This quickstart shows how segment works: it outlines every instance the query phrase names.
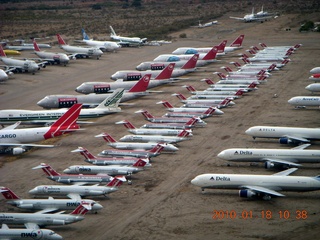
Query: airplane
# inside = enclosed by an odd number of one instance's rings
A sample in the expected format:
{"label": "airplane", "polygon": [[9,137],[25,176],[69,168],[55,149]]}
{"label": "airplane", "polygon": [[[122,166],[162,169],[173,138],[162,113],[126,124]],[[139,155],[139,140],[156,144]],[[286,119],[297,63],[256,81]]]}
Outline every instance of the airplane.
{"label": "airplane", "polygon": [[205,82],[211,87],[206,89],[208,91],[236,91],[241,90],[245,92],[248,92],[259,89],[256,86],[258,85],[254,82],[250,84],[212,84],[213,82],[208,79],[205,79]]}
{"label": "airplane", "polygon": [[97,155],[102,156],[106,155],[115,156],[128,156],[142,158],[149,158],[159,156],[162,151],[164,148],[163,144],[158,143],[153,149],[149,150],[120,150],[118,149],[114,150],[112,149],[104,150],[99,154]]}
{"label": "airplane", "polygon": [[13,50],[6,49],[2,50],[4,51],[6,55],[21,55],[21,52],[20,52],[16,50]]}
{"label": "airplane", "polygon": [[[179,134],[185,130],[183,129],[172,129],[166,128],[168,129],[142,128],[136,128],[132,123],[127,120],[122,120],[124,121],[119,121],[115,123],[118,124],[123,124],[128,130],[130,132],[136,135],[156,135],[171,136],[175,136]],[[192,134],[192,130],[190,129],[187,130]]]}
{"label": "airplane", "polygon": [[[279,69],[276,63],[268,63],[264,64],[263,62],[257,62],[249,64],[242,65],[238,62],[236,61],[232,61],[234,62],[230,62],[230,64],[234,64],[238,69],[239,72],[252,71],[259,71],[263,69],[264,70],[268,72],[274,71],[274,70],[278,71]],[[283,64],[280,65],[283,66]]]}
{"label": "airplane", "polygon": [[122,46],[112,41],[102,41],[90,39],[88,35],[86,33],[84,29],[82,27],[81,31],[83,38],[83,40],[79,41],[85,43],[89,46],[96,47],[103,51],[117,51]]}
{"label": "airplane", "polygon": [[[22,124],[29,124],[46,125],[52,123],[68,111],[67,107],[55,110],[32,110],[14,109],[0,110],[0,124],[6,124],[21,121]],[[85,109],[81,109],[78,119],[85,120],[92,118],[100,117],[114,113],[121,112],[121,108],[118,106],[122,96],[124,92],[124,89],[117,89],[116,91],[106,97],[97,107],[93,108]],[[79,121],[76,122],[81,123]],[[82,123],[86,122],[81,122]]]}
{"label": "airplane", "polygon": [[[112,92],[116,89],[119,88],[123,88],[127,90],[131,88],[133,86],[140,80],[143,75],[137,74],[139,75],[133,75],[129,78],[137,78],[135,77],[140,76],[138,80],[134,81],[133,80],[127,81],[123,81],[123,79],[118,79],[114,82],[85,82],[78,86],[75,91],[79,93],[86,94],[94,93],[99,94]],[[155,78],[151,78],[148,85],[147,89],[153,88],[164,84],[171,83],[174,81],[171,78],[172,72],[176,63],[169,63]]]}
{"label": "airplane", "polygon": [[307,90],[313,92],[311,93],[315,92],[319,92],[320,90],[320,84],[318,83],[312,83],[314,84],[310,84],[306,87],[304,88]]}
{"label": "airplane", "polygon": [[261,17],[273,15],[275,14],[271,13],[270,13],[266,11],[264,11],[263,6],[262,4],[261,10],[255,14],[259,17]]}
{"label": "airplane", "polygon": [[[19,45],[8,45],[7,42],[1,42],[1,44],[5,50],[10,51],[15,55],[19,55],[22,54],[18,51],[29,50],[34,50],[34,46],[33,43],[22,43]],[[51,46],[50,44],[46,44],[42,43],[43,44],[38,44],[40,48],[51,48]],[[24,42],[24,40],[19,40],[19,42]]]}
{"label": "airplane", "polygon": [[14,155],[21,154],[27,150],[32,147],[54,147],[54,145],[33,144],[29,142],[36,142],[55,137],[62,135],[66,133],[78,130],[80,127],[76,123],[79,114],[81,109],[82,104],[75,104],[63,115],[58,119],[50,126],[46,127],[30,128],[16,129],[17,126],[19,126],[20,122],[8,126],[4,128],[0,129],[0,151],[3,153],[11,153]]}
{"label": "airplane", "polygon": [[286,59],[288,58],[284,57],[274,56],[276,55],[268,56],[264,56],[250,57],[246,54],[245,53],[241,55],[241,58],[243,58],[247,59],[252,62],[257,62],[255,61],[262,62],[260,61],[267,62],[282,62]]}
{"label": "airplane", "polygon": [[318,74],[314,74],[309,77],[309,80],[311,80],[315,82],[320,82],[320,73]]}
{"label": "airplane", "polygon": [[243,79],[252,80],[257,80],[262,78],[260,77],[266,77],[266,78],[270,77],[270,74],[266,74],[266,71],[264,70],[262,70],[256,74],[255,73],[249,74],[245,74],[241,73],[237,74],[238,73],[233,73],[226,75],[220,72],[214,72],[220,79],[221,80],[239,80]]}
{"label": "airplane", "polygon": [[67,45],[66,43],[61,36],[62,35],[57,34],[58,42],[58,43],[62,49],[69,53],[71,53],[70,57],[73,58],[83,58],[96,57],[98,60],[103,54],[103,53],[99,48],[95,47],[88,47],[90,48],[84,47]]}
{"label": "airplane", "polygon": [[[188,129],[196,127],[196,123],[199,121],[202,121],[200,117],[198,117],[192,116],[189,120],[188,122],[184,123],[147,123],[141,126],[141,128],[152,128],[152,129],[156,128],[169,129],[167,128],[176,129]],[[201,126],[203,126],[205,125],[204,122],[203,123]]]}
{"label": "airplane", "polygon": [[[140,158],[132,157],[100,157],[96,156],[89,152],[86,148],[80,147],[77,148],[77,149],[70,151],[73,152],[79,152],[85,159],[84,161],[92,164],[101,166],[106,165],[132,165],[136,163]],[[149,159],[147,158],[142,159],[146,162],[146,167],[150,165],[149,163]]]}
{"label": "airplane", "polygon": [[[154,147],[158,145],[158,142],[119,142],[114,139],[110,134],[106,133],[103,133],[98,135],[94,136],[96,137],[103,137],[103,138],[108,144],[110,146],[116,149],[135,150],[150,150],[154,148]],[[179,150],[178,148],[173,145],[169,143],[163,143],[161,142],[164,148],[162,149],[165,151],[175,151]]]}
{"label": "airplane", "polygon": [[13,206],[17,207],[21,209],[34,210],[41,210],[42,213],[47,213],[56,211],[61,210],[74,210],[75,207],[77,207],[83,203],[87,203],[93,206],[91,210],[96,212],[104,207],[102,205],[93,200],[87,199],[76,198],[66,199],[54,199],[52,196],[47,199],[22,199],[10,189],[7,187],[0,187],[0,191],[4,197],[7,201],[7,203]]}
{"label": "airplane", "polygon": [[119,35],[117,35],[112,27],[113,26],[109,26],[111,31],[110,38],[115,41],[120,42],[118,43],[122,46],[130,47],[128,46],[140,46],[146,43],[147,39],[148,38],[142,38],[142,39],[138,37],[123,37]]}
{"label": "airplane", "polygon": [[297,97],[293,97],[288,100],[288,103],[294,106],[296,107],[294,108],[305,108],[307,106],[315,106],[319,107],[320,105],[320,97],[312,96],[295,96]]}
{"label": "airplane", "polygon": [[123,176],[119,177],[118,176],[114,178],[113,178],[111,182],[110,182],[106,185],[102,186],[94,185],[81,186],[73,185],[40,185],[34,188],[29,191],[29,194],[34,195],[66,195],[71,198],[75,198],[80,199],[81,197],[88,196],[96,196],[105,195],[117,191],[119,186],[127,179]]}
{"label": "airplane", "polygon": [[[126,81],[139,80],[143,75],[147,74],[151,74],[151,78],[155,78],[160,74],[161,74],[163,70],[148,70],[144,71],[124,70],[120,70],[122,71],[118,71],[111,76],[111,79],[114,80],[123,79],[121,80]],[[176,78],[183,75],[193,72],[196,70],[196,64],[198,60],[199,56],[199,54],[194,54],[181,68],[172,70],[171,78]]]}
{"label": "airplane", "polygon": [[[169,65],[173,63],[175,64],[174,67],[176,68],[180,68],[184,65],[185,65],[188,60],[179,60],[181,61],[171,62],[165,62],[167,61],[161,62],[150,61],[139,63],[141,64],[137,65],[135,69],[139,71],[154,70],[161,70],[165,68]],[[198,60],[196,66],[197,68],[198,66]]]}
{"label": "airplane", "polygon": [[55,213],[43,213],[39,212],[31,213],[0,213],[0,223],[5,224],[13,224],[15,225],[20,224],[24,224],[27,229],[33,229],[35,230],[41,228],[38,226],[57,225],[65,225],[73,223],[80,221],[84,219],[84,215],[91,209],[91,205],[87,204],[88,203],[83,203],[77,207],[69,214],[62,214],[61,212]]}
{"label": "airplane", "polygon": [[[48,95],[36,103],[40,106],[44,108],[54,108],[69,107],[76,103],[82,103],[84,107],[94,107],[100,104],[106,97],[110,96],[110,92],[109,94],[99,94],[77,95]],[[144,96],[148,94],[146,91],[150,80],[151,74],[147,74],[141,78],[132,88],[124,92],[120,102],[121,103],[140,97]]]}
{"label": "airplane", "polygon": [[218,24],[218,21],[216,20],[212,21],[202,24],[201,23],[199,19],[199,23],[198,26],[191,26],[194,27],[203,28],[212,26]]}
{"label": "airplane", "polygon": [[[262,62],[256,61],[257,62],[252,62],[247,58],[241,58],[246,65],[247,66],[254,66],[265,65],[271,63],[260,61]],[[276,62],[278,61],[272,62],[277,65],[276,66],[277,68],[281,68],[285,66],[286,64],[290,62],[290,59],[285,59],[281,62]]]}
{"label": "airplane", "polygon": [[201,119],[207,118],[212,116],[215,115],[220,115],[224,113],[216,107],[209,106],[205,111],[195,112],[197,111],[191,111],[185,110],[181,112],[168,112],[163,115],[165,117],[175,117],[173,118],[182,117],[197,117]]}
{"label": "airplane", "polygon": [[53,181],[65,184],[71,184],[81,186],[81,185],[92,184],[107,183],[111,181],[112,181],[112,177],[106,174],[101,174],[94,176],[90,174],[91,175],[87,175],[79,174],[80,175],[72,174],[71,175],[65,174],[60,174],[49,165],[45,163],[41,163],[41,164],[37,166],[32,168],[33,169],[42,169],[47,176],[47,178]]}
{"label": "airplane", "polygon": [[56,64],[62,64],[65,66],[69,63],[70,59],[65,53],[55,53],[51,52],[41,51],[38,45],[35,40],[34,38],[33,41],[35,51],[34,53],[40,58],[48,63],[53,65]]}
{"label": "airplane", "polygon": [[188,98],[189,99],[224,99],[227,97],[231,98],[229,99],[234,99],[238,98],[243,95],[244,91],[240,89],[236,91],[207,91],[209,90],[197,91],[193,86],[189,85],[184,85],[183,87],[187,88],[188,91],[193,95]]}
{"label": "airplane", "polygon": [[250,14],[246,14],[245,16],[241,18],[242,17],[234,17],[230,16],[230,18],[243,21],[246,23],[256,21],[260,21],[261,23],[265,21],[266,21],[272,17],[270,16],[266,16],[258,15],[254,13],[254,8],[252,8],[252,12]]}
{"label": "airplane", "polygon": [[191,181],[192,184],[199,187],[203,190],[206,188],[219,189],[239,189],[239,196],[246,198],[261,198],[265,200],[269,200],[273,197],[282,197],[286,196],[277,191],[296,191],[300,192],[320,190],[320,185],[319,176],[314,177],[298,176],[287,176],[299,168],[289,168],[289,169],[270,175],[235,174],[217,174],[211,173],[198,175],[193,179]]}
{"label": "airplane", "polygon": [[[174,54],[179,55],[190,54],[194,54],[207,53],[213,48],[200,48],[184,47],[180,47],[178,48],[171,53]],[[224,50],[226,46],[227,40],[223,40],[219,45],[213,47],[217,48],[217,51],[216,56],[226,55],[224,54],[226,54]]]}
{"label": "airplane", "polygon": [[232,148],[221,151],[217,156],[222,159],[234,162],[263,162],[266,169],[275,168],[283,168],[298,167],[303,166],[299,163],[320,163],[320,150],[303,150],[311,144],[305,144],[289,149],[275,149],[241,148]]}
{"label": "airplane", "polygon": [[320,72],[320,67],[314,67],[316,68],[312,68],[310,71],[310,73],[315,74],[319,74]]}
{"label": "airplane", "polygon": [[251,127],[244,132],[248,135],[249,135],[253,137],[253,139],[260,138],[278,138],[280,144],[294,144],[309,143],[311,139],[312,140],[316,140],[320,139],[320,129],[318,128],[312,128],[290,127],[268,126],[253,126],[255,127]]}
{"label": "airplane", "polygon": [[29,72],[33,74],[41,69],[39,68],[41,67],[45,67],[46,62],[44,62],[37,64],[35,61],[31,60],[23,60],[11,58],[8,58],[4,52],[2,47],[0,44],[0,58],[2,62],[6,65],[6,71],[15,72]]}
{"label": "airplane", "polygon": [[7,72],[1,69],[0,70],[0,82],[3,82],[9,79],[9,77],[7,73],[8,72],[10,71],[7,71]]}
{"label": "airplane", "polygon": [[2,225],[0,229],[0,239],[8,240],[29,239],[36,239],[57,240],[63,240],[63,237],[55,232],[49,229],[44,229],[20,228],[12,228],[10,229],[7,224],[2,224]]}

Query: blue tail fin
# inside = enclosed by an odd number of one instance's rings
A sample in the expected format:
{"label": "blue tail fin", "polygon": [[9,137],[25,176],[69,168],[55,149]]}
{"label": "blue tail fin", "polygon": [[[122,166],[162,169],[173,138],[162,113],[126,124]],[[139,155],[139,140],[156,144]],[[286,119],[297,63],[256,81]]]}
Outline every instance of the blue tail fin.
{"label": "blue tail fin", "polygon": [[87,35],[84,29],[81,29],[82,34],[83,38],[83,40],[90,40],[89,36]]}

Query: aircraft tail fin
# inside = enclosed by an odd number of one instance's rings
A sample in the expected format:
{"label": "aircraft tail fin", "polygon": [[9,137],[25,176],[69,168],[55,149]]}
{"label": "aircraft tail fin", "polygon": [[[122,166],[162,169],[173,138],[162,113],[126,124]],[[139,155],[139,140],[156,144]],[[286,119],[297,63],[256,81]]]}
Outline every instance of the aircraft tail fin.
{"label": "aircraft tail fin", "polygon": [[209,107],[204,113],[204,114],[209,115],[211,115],[215,112],[216,108],[214,107]]}
{"label": "aircraft tail fin", "polygon": [[250,88],[254,88],[258,85],[257,84],[253,82],[247,87]]}
{"label": "aircraft tail fin", "polygon": [[189,85],[185,85],[182,87],[184,87],[190,92],[196,92],[196,90],[193,86]]}
{"label": "aircraft tail fin", "polygon": [[136,129],[136,127],[130,122],[126,120],[122,120],[124,121],[119,121],[115,123],[118,124],[122,124],[128,129]]}
{"label": "aircraft tail fin", "polygon": [[113,36],[117,36],[117,35],[114,30],[112,26],[110,24],[109,28],[110,27],[111,34],[109,35]]}
{"label": "aircraft tail fin", "polygon": [[69,214],[74,215],[82,215],[84,216],[88,211],[92,209],[92,207],[90,203],[83,203],[81,204],[74,210]]}
{"label": "aircraft tail fin", "polygon": [[109,143],[115,143],[117,142],[110,134],[106,133],[101,133],[101,134],[94,136],[97,137],[103,137],[104,140]]}
{"label": "aircraft tail fin", "polygon": [[261,70],[257,73],[257,76],[261,76],[265,74],[267,72],[263,69]]}
{"label": "aircraft tail fin", "polygon": [[117,187],[121,185],[122,185],[122,183],[126,181],[126,179],[123,175],[122,177],[116,176],[118,177],[114,177],[107,185],[109,187]]}
{"label": "aircraft tail fin", "polygon": [[6,187],[2,187],[1,186],[0,191],[4,197],[4,198],[8,200],[11,200],[16,199],[14,200],[20,199],[12,190]]}
{"label": "aircraft tail fin", "polygon": [[243,95],[244,91],[240,89],[235,93],[236,96],[240,96]]}
{"label": "aircraft tail fin", "polygon": [[131,89],[127,91],[129,92],[145,92],[147,89],[150,81],[151,75],[152,74],[145,74],[135,85],[130,88]]}
{"label": "aircraft tail fin", "polygon": [[221,67],[227,72],[230,73],[228,72],[233,72],[233,71],[230,67],[226,66]]}
{"label": "aircraft tail fin", "polygon": [[179,93],[173,93],[175,94],[171,94],[177,97],[178,99],[182,101],[187,100],[187,99],[183,94]]}
{"label": "aircraft tail fin", "polygon": [[217,47],[217,52],[220,53],[224,53],[227,42],[227,40],[223,40]]}
{"label": "aircraft tail fin", "polygon": [[253,48],[255,52],[259,52],[261,50],[256,46],[251,47]]}
{"label": "aircraft tail fin", "polygon": [[196,117],[191,117],[193,118],[189,118],[191,119],[187,121],[185,125],[188,126],[192,126],[197,122],[198,122],[200,118]]}
{"label": "aircraft tail fin", "polygon": [[201,81],[205,81],[208,85],[214,85],[215,84],[211,79],[207,78],[206,78]]}
{"label": "aircraft tail fin", "polygon": [[88,36],[83,28],[82,27],[81,31],[83,38],[83,40],[90,40],[89,36]]}
{"label": "aircraft tail fin", "polygon": [[151,151],[148,152],[153,153],[159,153],[164,149],[164,145],[163,145],[159,143],[153,148],[149,150]]}
{"label": "aircraft tail fin", "polygon": [[203,60],[212,60],[216,59],[217,49],[217,47],[213,47],[202,59]]}
{"label": "aircraft tail fin", "polygon": [[78,147],[78,148],[70,152],[80,152],[81,155],[85,157],[85,159],[96,159],[96,156],[95,156],[89,152],[86,148],[80,147]]}
{"label": "aircraft tail fin", "polygon": [[241,66],[239,62],[235,61],[231,63],[235,64],[233,65],[236,66],[237,68],[241,68]]}
{"label": "aircraft tail fin", "polygon": [[58,44],[61,45],[67,45],[66,42],[65,42],[60,34],[56,34],[58,40]]}
{"label": "aircraft tail fin", "polygon": [[47,176],[58,176],[62,175],[60,174],[56,171],[49,165],[44,163],[41,163],[41,164],[37,166],[32,168],[33,169],[40,169],[40,168],[45,172]]}
{"label": "aircraft tail fin", "polygon": [[155,78],[157,80],[167,79],[171,78],[171,76],[175,66],[175,63],[171,63],[161,71]]}
{"label": "aircraft tail fin", "polygon": [[170,109],[171,108],[175,108],[167,101],[159,101],[161,102],[157,102],[157,104],[163,104],[163,106]]}
{"label": "aircraft tail fin", "polygon": [[248,51],[250,54],[255,55],[256,53],[253,49],[249,49]]}
{"label": "aircraft tail fin", "polygon": [[38,45],[39,44],[37,44],[35,39],[33,39],[33,45],[36,52],[40,52],[41,51]]}
{"label": "aircraft tail fin", "polygon": [[154,118],[154,117],[149,111],[145,110],[139,110],[134,113],[141,113],[145,118],[145,119],[149,120]]}
{"label": "aircraft tail fin", "polygon": [[227,76],[224,74],[220,72],[216,72],[216,73],[219,77],[221,81],[222,80],[227,79]]}
{"label": "aircraft tail fin", "polygon": [[242,47],[242,45],[244,38],[245,35],[241,34],[243,35],[239,35],[230,45],[230,47]]}
{"label": "aircraft tail fin", "polygon": [[119,104],[123,95],[125,89],[124,88],[120,88],[118,89],[117,89],[102,102],[96,107],[96,109],[107,108],[119,108]]}
{"label": "aircraft tail fin", "polygon": [[0,56],[3,57],[7,57],[1,45],[0,46]]}
{"label": "aircraft tail fin", "polygon": [[181,131],[177,136],[178,137],[186,137],[190,135],[190,130],[187,130],[185,129]]}
{"label": "aircraft tail fin", "polygon": [[142,159],[138,159],[133,165],[133,167],[144,167],[145,166],[147,162]]}
{"label": "aircraft tail fin", "polygon": [[188,60],[181,68],[182,69],[194,69],[196,66],[197,62],[199,58],[199,54],[194,54],[193,57]]}

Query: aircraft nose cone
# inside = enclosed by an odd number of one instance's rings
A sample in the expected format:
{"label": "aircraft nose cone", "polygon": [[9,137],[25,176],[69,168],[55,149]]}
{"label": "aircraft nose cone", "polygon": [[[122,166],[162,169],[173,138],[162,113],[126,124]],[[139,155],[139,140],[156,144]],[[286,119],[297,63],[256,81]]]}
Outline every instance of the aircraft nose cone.
{"label": "aircraft nose cone", "polygon": [[43,107],[44,109],[47,105],[47,101],[46,98],[45,98],[41,99],[41,100],[37,102],[37,105]]}
{"label": "aircraft nose cone", "polygon": [[312,84],[311,84],[307,86],[304,88],[309,91],[312,91]]}
{"label": "aircraft nose cone", "polygon": [[295,102],[295,98],[292,98],[288,100],[289,105],[290,104],[294,104]]}
{"label": "aircraft nose cone", "polygon": [[224,159],[225,153],[225,151],[221,151],[217,156],[218,157]]}
{"label": "aircraft nose cone", "polygon": [[245,132],[247,135],[251,135],[252,131],[252,128],[250,128],[245,131]]}
{"label": "aircraft nose cone", "polygon": [[198,177],[195,177],[195,178],[191,180],[191,184],[195,185],[196,186],[200,185],[199,184],[199,180]]}
{"label": "aircraft nose cone", "polygon": [[63,240],[63,237],[60,235],[56,233],[51,233],[50,236],[51,237],[47,239],[56,240]]}
{"label": "aircraft nose cone", "polygon": [[146,70],[146,68],[145,70],[143,66],[145,65],[142,63],[140,64],[136,67],[136,70],[141,71]]}
{"label": "aircraft nose cone", "polygon": [[101,204],[97,203],[96,203],[92,206],[92,210],[98,211],[96,210],[101,210],[103,207]]}
{"label": "aircraft nose cone", "polygon": [[218,109],[216,109],[214,113],[217,115],[221,115],[225,113],[224,112]]}
{"label": "aircraft nose cone", "polygon": [[85,88],[85,84],[83,83],[74,90],[79,93],[82,93],[86,94]]}
{"label": "aircraft nose cone", "polygon": [[113,74],[110,78],[113,80],[117,80],[117,74]]}
{"label": "aircraft nose cone", "polygon": [[30,194],[36,194],[37,192],[37,188],[34,188],[30,190],[29,193]]}
{"label": "aircraft nose cone", "polygon": [[63,173],[67,173],[68,174],[72,173],[71,169],[69,168],[65,168],[67,169],[63,170]]}

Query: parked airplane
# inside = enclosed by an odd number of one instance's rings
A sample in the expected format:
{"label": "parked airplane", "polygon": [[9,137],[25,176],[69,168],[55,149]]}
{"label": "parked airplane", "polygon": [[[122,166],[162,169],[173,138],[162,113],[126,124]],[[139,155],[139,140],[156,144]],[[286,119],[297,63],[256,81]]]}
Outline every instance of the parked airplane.
{"label": "parked airplane", "polygon": [[201,23],[199,19],[199,23],[198,26],[194,26],[194,27],[203,28],[212,26],[218,24],[218,21],[216,20],[212,21],[202,24]]}
{"label": "parked airplane", "polygon": [[110,26],[111,34],[110,33],[110,38],[115,41],[120,42],[118,43],[122,46],[130,47],[128,46],[140,46],[147,42],[147,38],[142,38],[142,39],[138,37],[123,37],[119,35],[117,35],[112,27],[113,26]]}
{"label": "parked airplane", "polygon": [[312,140],[316,140],[320,139],[320,129],[318,128],[311,128],[289,127],[267,126],[253,126],[255,127],[251,127],[245,131],[246,134],[251,136],[254,138],[252,139],[259,138],[278,138],[280,143],[283,144],[294,144],[309,143],[311,139]]}
{"label": "parked airplane", "polygon": [[[153,78],[157,78],[156,77],[164,71],[162,70],[148,70],[144,71],[124,70],[120,70],[122,71],[118,71],[111,76],[111,80],[123,79],[121,80],[126,81],[139,80],[143,75],[147,74],[151,74],[152,79]],[[190,58],[189,58],[187,62],[181,68],[177,69],[172,69],[172,71],[171,78],[176,78],[191,72],[194,72],[196,69],[196,64],[199,57],[199,54],[195,54]]]}
{"label": "parked airplane", "polygon": [[59,195],[66,195],[70,197],[75,197],[79,199],[84,196],[96,196],[105,195],[117,191],[119,186],[123,183],[122,182],[126,181],[126,178],[122,176],[123,177],[117,177],[113,178],[111,182],[104,186],[92,185],[83,186],[71,185],[40,185],[36,187],[29,191],[29,194],[36,195],[52,195],[50,194]]}
{"label": "parked airplane", "polygon": [[1,69],[0,70],[0,82],[3,82],[9,79],[9,77],[7,73],[8,72],[9,74],[10,71],[5,71]]}
{"label": "parked airplane", "polygon": [[247,23],[248,22],[258,21],[262,22],[266,21],[272,17],[270,16],[258,15],[254,13],[254,8],[252,8],[252,12],[250,14],[246,14],[245,16],[241,18],[242,17],[234,17],[230,16],[230,18],[243,21]]}
{"label": "parked airplane", "polygon": [[34,38],[33,41],[35,51],[34,53],[41,59],[53,65],[54,64],[62,64],[65,66],[69,63],[70,59],[65,53],[55,53],[51,52],[41,51],[38,45],[35,40]]}
{"label": "parked airplane", "polygon": [[320,67],[314,67],[316,68],[312,68],[310,71],[310,73],[315,74],[319,74],[320,72]]}
{"label": "parked airplane", "polygon": [[118,50],[121,46],[118,44],[112,41],[102,41],[90,39],[88,35],[86,33],[84,29],[82,27],[81,31],[83,38],[84,39],[80,41],[84,43],[85,43],[89,46],[96,47],[103,51],[114,51]]}
{"label": "parked airplane", "polygon": [[0,58],[2,62],[6,65],[6,71],[13,72],[29,72],[33,74],[39,70],[40,70],[40,67],[45,67],[46,62],[44,62],[37,64],[35,61],[31,60],[22,60],[18,59],[8,58],[4,52],[2,47],[0,44]]}
{"label": "parked airplane", "polygon": [[[130,88],[136,84],[139,80],[135,81],[123,81],[123,79],[119,79],[114,82],[85,82],[78,86],[75,91],[79,93],[85,94],[94,93],[98,94],[107,93],[111,92],[118,88],[130,89]],[[148,89],[152,88],[175,81],[171,79],[172,72],[174,68],[175,64],[176,63],[169,63],[167,67],[160,72],[155,78],[149,80]],[[132,75],[132,78],[134,78],[139,75]],[[139,74],[140,78],[139,77],[140,80],[142,76],[144,76]]]}
{"label": "parked airplane", "polygon": [[[22,124],[34,124],[43,125],[52,123],[68,111],[67,107],[55,110],[28,110],[16,109],[0,110],[0,124],[6,124],[21,121]],[[124,92],[124,89],[117,89],[116,91],[106,97],[97,107],[93,108],[85,109],[81,109],[78,119],[85,120],[92,118],[101,117],[110,114],[114,113],[121,112],[121,108],[118,106]]]}
{"label": "parked airplane", "polygon": [[295,96],[297,97],[292,97],[292,98],[288,100],[288,103],[294,106],[296,107],[294,108],[299,108],[303,107],[303,108],[307,106],[315,106],[319,107],[320,105],[320,97],[312,96]]}
{"label": "parked airplane", "polygon": [[[200,48],[184,47],[180,47],[178,48],[171,53],[174,54],[181,55],[190,54],[194,54],[207,53],[213,48]],[[217,48],[217,52],[216,56],[226,55],[225,51],[224,51],[226,46],[227,40],[223,40],[219,45],[213,47]]]}
{"label": "parked airplane", "polygon": [[[158,145],[158,142],[119,142],[114,139],[110,134],[106,133],[103,133],[98,135],[94,136],[96,137],[103,137],[103,138],[108,144],[110,146],[116,149],[135,150],[150,150],[154,148],[154,147]],[[179,150],[178,148],[173,145],[169,143],[163,143],[161,142],[164,148],[162,149],[165,151],[175,151]]]}
{"label": "parked airplane", "polygon": [[310,84],[306,87],[304,88],[307,90],[313,92],[311,93],[316,92],[320,92],[320,83],[312,83],[314,84]]}
{"label": "parked airplane", "polygon": [[47,127],[16,129],[16,127],[21,123],[19,122],[1,129],[0,130],[0,151],[4,153],[10,152],[15,155],[20,154],[24,152],[28,149],[32,147],[55,147],[51,145],[33,144],[29,142],[36,142],[50,138],[56,137],[69,132],[75,131],[80,128],[76,123],[79,114],[81,109],[82,104],[75,104],[63,115],[55,122],[51,126]]}
{"label": "parked airplane", "polygon": [[2,226],[0,229],[0,239],[9,240],[29,239],[33,239],[56,240],[63,240],[63,237],[53,231],[49,229],[44,229],[20,228],[12,228],[10,229],[7,224],[2,224]]}
{"label": "parked airplane", "polygon": [[72,175],[65,174],[61,174],[54,170],[50,165],[43,163],[41,163],[41,164],[37,166],[32,168],[33,169],[42,169],[47,176],[48,179],[61,183],[66,184],[80,185],[93,184],[107,183],[112,181],[112,177],[106,174],[101,174],[94,176],[90,174],[91,175],[87,175],[79,174],[81,175],[70,174]]}
{"label": "parked airplane", "polygon": [[188,91],[193,95],[188,98],[189,99],[224,99],[227,97],[234,99],[238,98],[243,95],[244,91],[240,89],[241,90],[235,91],[211,91],[205,90],[201,91],[197,91],[193,86],[189,85],[184,85],[183,87],[187,88]]}
{"label": "parked airplane", "polygon": [[239,189],[239,196],[247,198],[261,198],[265,200],[269,200],[273,197],[282,197],[286,196],[277,191],[296,191],[300,192],[320,190],[320,185],[319,176],[314,177],[298,176],[287,176],[298,169],[296,168],[291,168],[286,170],[276,173],[272,175],[262,175],[240,174],[202,174],[195,177],[191,182],[192,184],[197,186],[204,190],[205,188],[220,189]]}
{"label": "parked airplane", "polygon": [[0,187],[0,191],[4,197],[7,201],[7,203],[13,206],[17,207],[21,209],[34,210],[39,210],[43,213],[47,213],[56,211],[61,210],[74,210],[75,207],[77,207],[83,203],[87,203],[87,204],[91,205],[92,211],[97,211],[102,209],[103,207],[102,205],[93,200],[87,199],[75,198],[67,199],[55,199],[51,197],[47,199],[22,199],[10,189],[6,187]]}
{"label": "parked airplane", "polygon": [[5,54],[8,55],[21,55],[21,52],[16,50],[14,50],[4,49]]}
{"label": "parked airplane", "polygon": [[224,150],[220,152],[217,156],[222,159],[234,162],[263,162],[266,169],[275,168],[301,167],[301,163],[320,163],[320,150],[303,150],[311,144],[304,144],[290,149],[274,149],[240,148],[233,148]]}
{"label": "parked airplane", "polygon": [[88,47],[90,48],[84,47],[67,45],[65,41],[63,39],[59,34],[57,34],[58,42],[61,48],[66,51],[66,52],[71,53],[71,57],[79,58],[83,58],[96,57],[98,60],[103,54],[103,53],[99,48],[95,47]]}
{"label": "parked airplane", "polygon": [[80,221],[84,219],[84,215],[91,209],[91,205],[87,204],[88,203],[83,203],[77,207],[69,214],[62,214],[61,212],[55,213],[43,213],[39,212],[33,213],[0,213],[0,223],[7,224],[13,224],[15,225],[20,224],[24,224],[27,229],[39,229],[39,226],[56,225],[64,225],[69,224]]}
{"label": "parked airplane", "polygon": [[[188,122],[184,123],[147,123],[141,126],[143,127],[140,128],[150,128],[154,129],[156,128],[169,129],[167,128],[176,129],[188,129],[196,127],[196,123],[203,120],[199,117],[192,116],[189,120]],[[203,123],[204,125],[204,122]]]}
{"label": "parked airplane", "polygon": [[[48,95],[42,99],[36,104],[44,108],[54,108],[69,107],[76,103],[82,103],[86,107],[94,107],[100,104],[107,97],[111,94],[90,94],[86,95]],[[149,94],[146,92],[150,79],[151,74],[147,74],[141,78],[132,88],[124,92],[120,102],[121,103]]]}

